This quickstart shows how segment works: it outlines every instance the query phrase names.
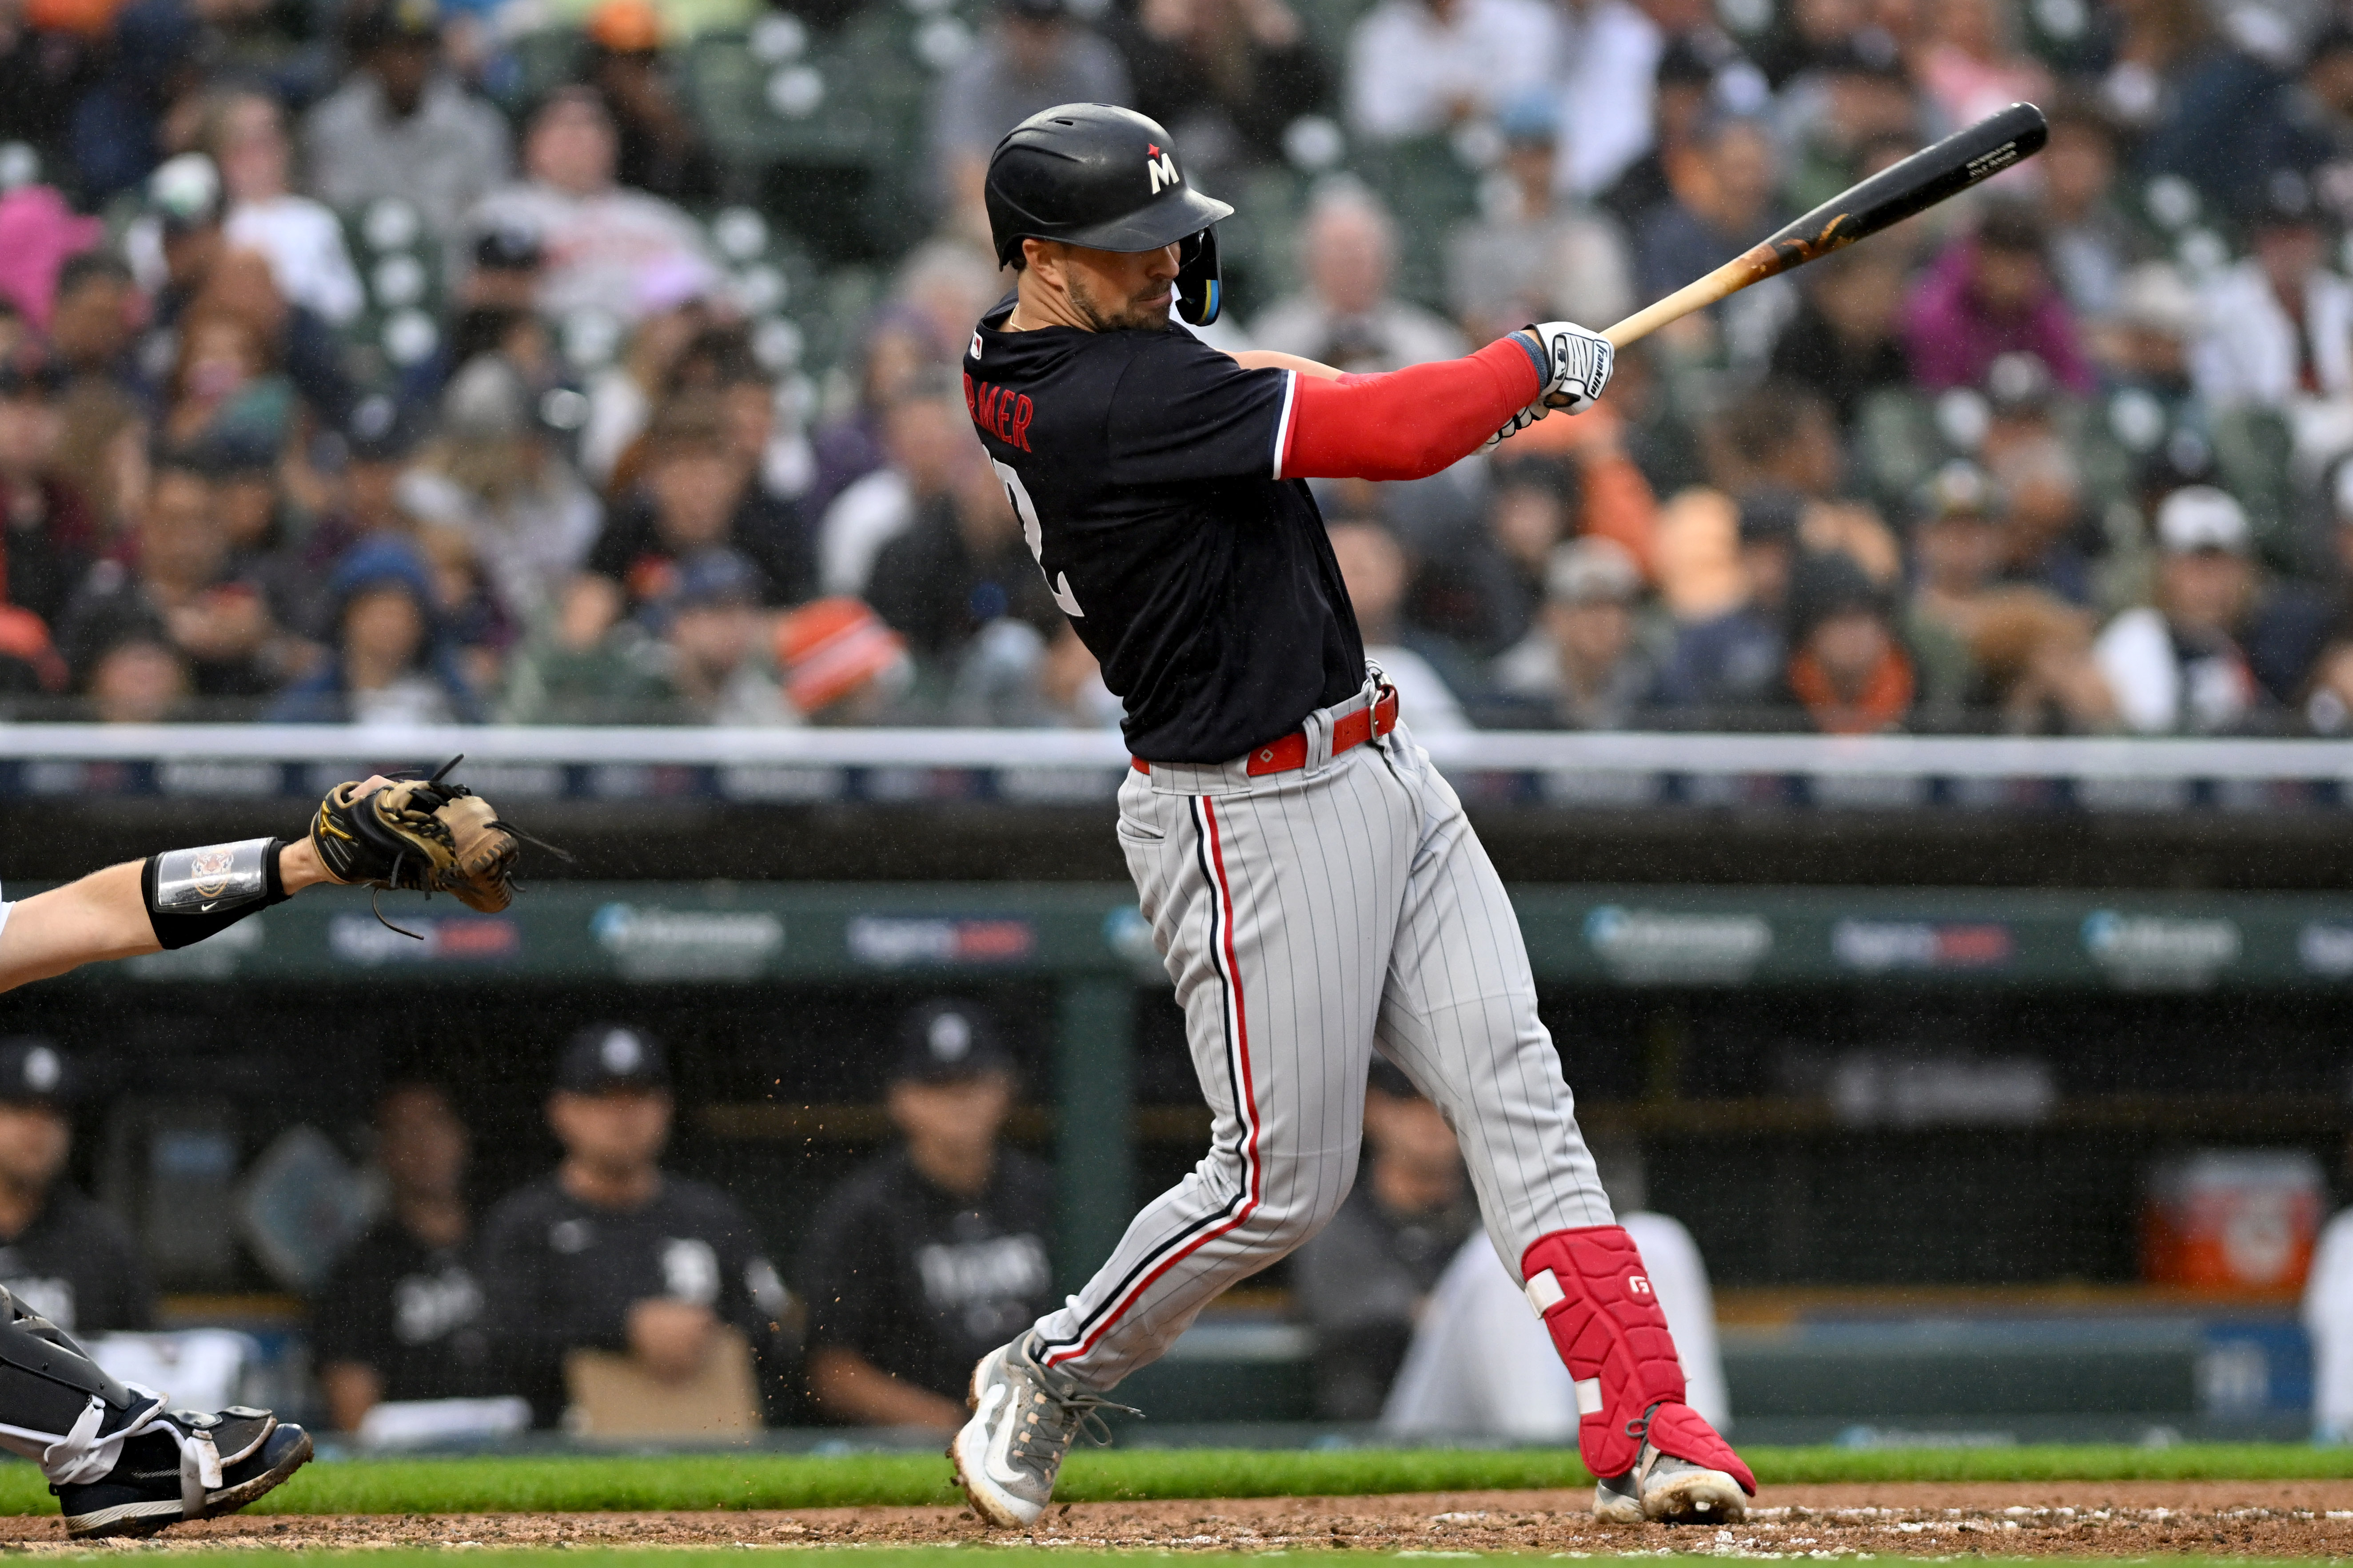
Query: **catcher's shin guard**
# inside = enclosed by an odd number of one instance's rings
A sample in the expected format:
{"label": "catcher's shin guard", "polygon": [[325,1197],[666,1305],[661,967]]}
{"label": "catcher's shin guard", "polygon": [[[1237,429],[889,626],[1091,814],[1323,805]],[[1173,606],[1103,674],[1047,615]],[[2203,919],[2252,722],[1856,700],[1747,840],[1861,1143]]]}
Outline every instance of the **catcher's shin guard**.
{"label": "catcher's shin guard", "polygon": [[0,1447],[35,1460],[53,1483],[91,1480],[113,1468],[124,1440],[160,1414],[164,1401],[148,1390],[132,1388],[100,1369],[69,1335],[0,1289]]}
{"label": "catcher's shin guard", "polygon": [[1645,1439],[1661,1453],[1728,1474],[1751,1496],[1757,1491],[1753,1473],[1706,1421],[1684,1404],[1685,1382],[1674,1344],[1632,1237],[1620,1226],[1564,1229],[1539,1237],[1522,1256],[1526,1292],[1576,1381],[1581,1457],[1597,1478],[1620,1477],[1636,1467]]}

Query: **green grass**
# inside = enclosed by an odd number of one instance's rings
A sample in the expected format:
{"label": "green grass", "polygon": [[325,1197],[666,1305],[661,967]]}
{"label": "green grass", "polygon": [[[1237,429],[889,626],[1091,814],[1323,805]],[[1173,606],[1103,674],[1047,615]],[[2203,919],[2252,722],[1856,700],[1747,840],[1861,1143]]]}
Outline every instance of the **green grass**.
{"label": "green grass", "polygon": [[[788,1554],[795,1564],[818,1556],[841,1568],[957,1568],[981,1557],[994,1568],[1041,1568],[1079,1557],[1111,1567],[1202,1562],[1205,1553],[1066,1548],[1004,1547],[977,1542],[963,1546],[817,1548],[767,1546],[757,1549],[771,1554]],[[206,1568],[286,1568],[297,1564],[332,1564],[335,1568],[448,1568],[453,1559],[448,1548],[366,1548],[284,1551],[206,1550],[197,1560]],[[636,1548],[491,1548],[501,1568],[691,1568],[727,1547],[639,1547]],[[2135,1560],[2161,1563],[2164,1568],[2306,1568],[2339,1559],[2221,1558],[2159,1555]],[[1320,1549],[1312,1553],[1216,1552],[1216,1561],[1273,1563],[1279,1559],[1345,1557],[1361,1561],[1398,1562],[1401,1553]],[[1973,1568],[2119,1568],[2119,1558],[2003,1558],[1970,1557]],[[1541,1563],[1551,1553],[1451,1553],[1448,1556],[1476,1557],[1499,1563]],[[1945,1561],[1880,1552],[1875,1560],[1887,1563]],[[102,1548],[90,1554],[91,1559],[116,1553]],[[1838,1560],[1852,1565],[1854,1553]]]}
{"label": "green grass", "polygon": [[[933,1504],[955,1501],[945,1460],[932,1455],[819,1456],[748,1454],[681,1457],[532,1457],[359,1460],[314,1465],[260,1504],[257,1512],[362,1514],[802,1508],[876,1504]],[[1057,1495],[1069,1501],[1418,1492],[1582,1486],[1588,1479],[1572,1453],[1555,1450],[1113,1450],[1074,1453]],[[1755,1448],[1746,1453],[1762,1483],[2179,1479],[2353,1479],[2353,1449],[2288,1445],[2184,1445],[2168,1448],[2076,1447],[1925,1449]],[[32,1466],[0,1464],[0,1513],[46,1513],[56,1507]]]}

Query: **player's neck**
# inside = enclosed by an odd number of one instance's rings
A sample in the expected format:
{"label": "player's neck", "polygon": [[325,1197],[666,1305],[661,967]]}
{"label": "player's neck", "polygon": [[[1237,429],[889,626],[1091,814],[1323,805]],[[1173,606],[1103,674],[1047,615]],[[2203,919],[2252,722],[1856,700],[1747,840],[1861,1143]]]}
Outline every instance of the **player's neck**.
{"label": "player's neck", "polygon": [[45,1188],[35,1187],[13,1181],[0,1180],[0,1242],[12,1242],[32,1225],[38,1216],[45,1203],[47,1193]]}
{"label": "player's neck", "polygon": [[558,1183],[570,1196],[591,1206],[617,1210],[634,1210],[651,1201],[660,1190],[661,1179],[659,1166],[618,1168],[607,1167],[567,1157],[559,1167]]}
{"label": "player's neck", "polygon": [[1066,293],[1044,286],[1033,271],[1026,270],[1018,275],[1016,305],[1006,320],[1002,331],[1023,331],[1059,326],[1091,331],[1095,329],[1080,313]]}
{"label": "player's neck", "polygon": [[396,1212],[400,1225],[411,1237],[427,1247],[445,1247],[458,1245],[465,1239],[470,1227],[468,1214],[462,1201],[445,1195],[403,1196],[396,1200]]}

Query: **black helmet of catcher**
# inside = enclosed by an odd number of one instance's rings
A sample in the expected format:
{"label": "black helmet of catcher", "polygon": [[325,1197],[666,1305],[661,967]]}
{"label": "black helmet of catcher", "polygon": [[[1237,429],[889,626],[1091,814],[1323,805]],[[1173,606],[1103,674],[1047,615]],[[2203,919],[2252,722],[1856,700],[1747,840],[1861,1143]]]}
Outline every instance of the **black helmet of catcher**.
{"label": "black helmet of catcher", "polygon": [[1129,109],[1075,102],[1049,109],[1023,121],[1000,141],[990,158],[984,194],[999,264],[1019,268],[1024,238],[1059,241],[1095,249],[1134,253],[1181,244],[1176,288],[1178,315],[1196,326],[1215,321],[1222,300],[1214,224],[1233,214],[1233,207],[1196,192],[1186,179],[1171,138],[1157,122]]}

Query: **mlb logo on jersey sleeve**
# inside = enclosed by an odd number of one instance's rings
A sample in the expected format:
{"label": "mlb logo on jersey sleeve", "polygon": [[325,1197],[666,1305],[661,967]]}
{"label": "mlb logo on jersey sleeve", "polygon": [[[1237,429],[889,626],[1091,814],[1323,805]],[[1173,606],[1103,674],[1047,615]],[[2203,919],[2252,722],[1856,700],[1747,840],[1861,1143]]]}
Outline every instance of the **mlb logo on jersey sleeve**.
{"label": "mlb logo on jersey sleeve", "polygon": [[1156,144],[1147,143],[1147,169],[1150,184],[1150,195],[1157,196],[1165,186],[1175,186],[1181,184],[1181,177],[1175,163],[1172,151],[1165,151]]}

